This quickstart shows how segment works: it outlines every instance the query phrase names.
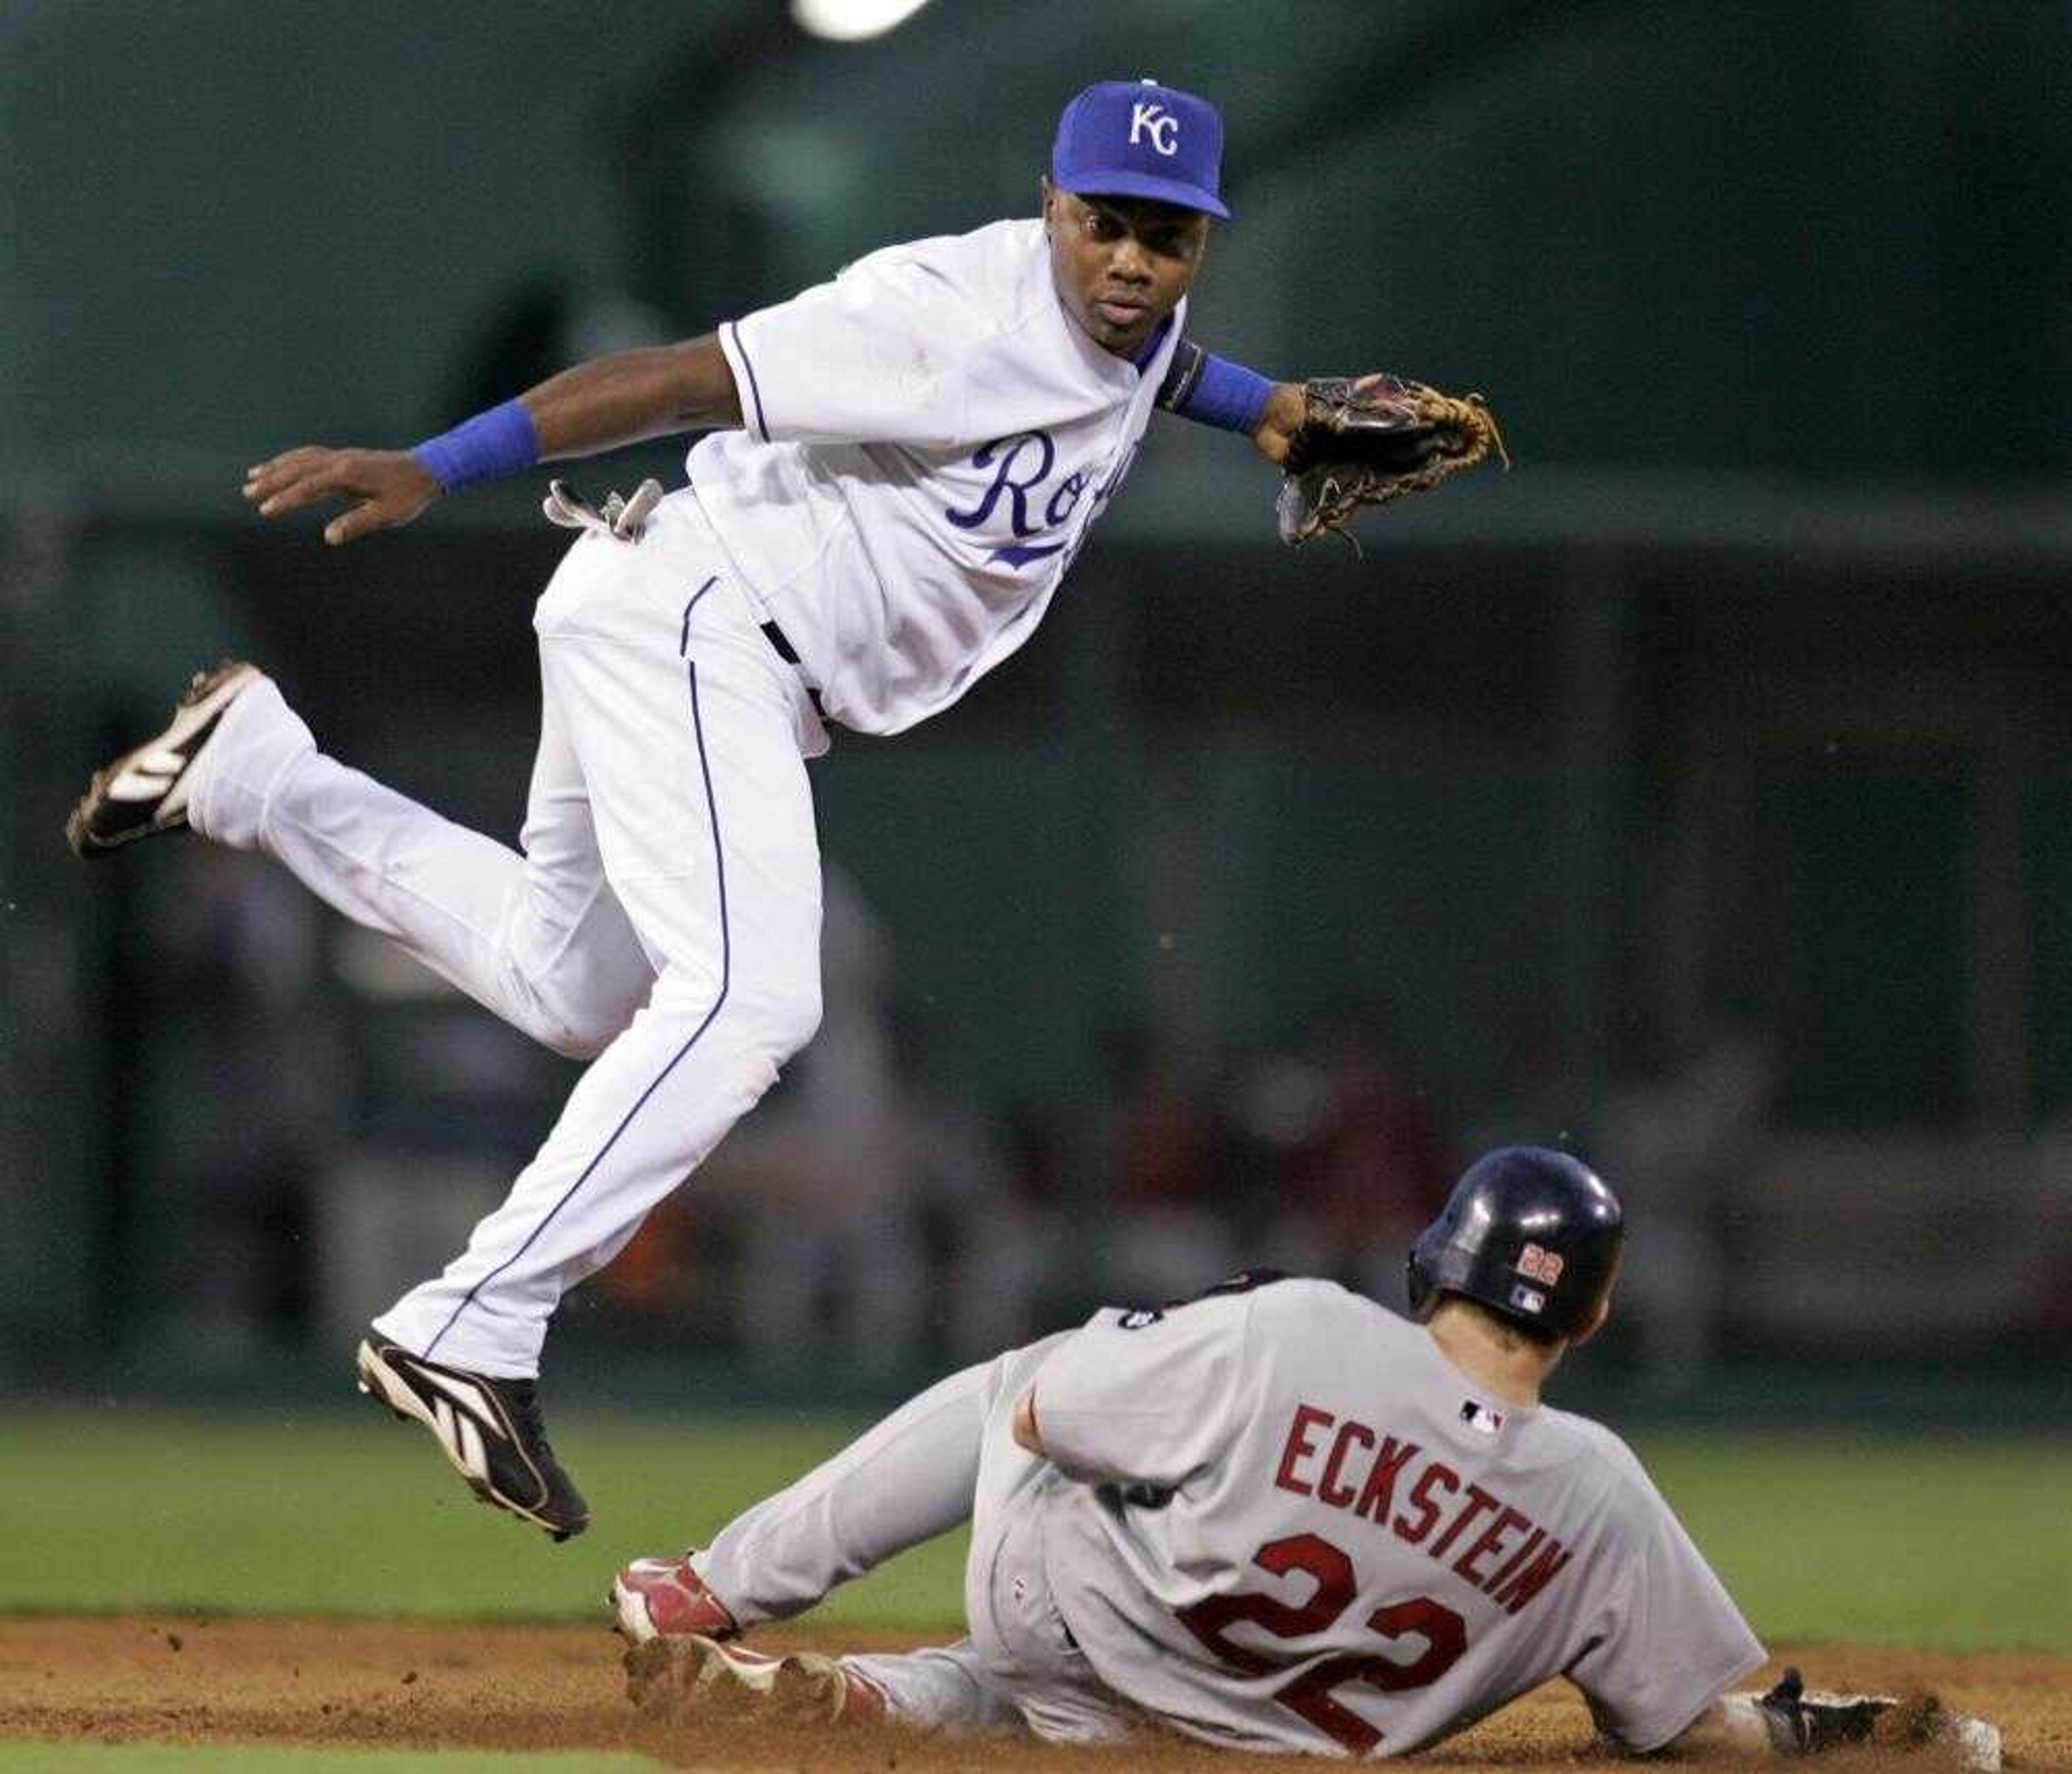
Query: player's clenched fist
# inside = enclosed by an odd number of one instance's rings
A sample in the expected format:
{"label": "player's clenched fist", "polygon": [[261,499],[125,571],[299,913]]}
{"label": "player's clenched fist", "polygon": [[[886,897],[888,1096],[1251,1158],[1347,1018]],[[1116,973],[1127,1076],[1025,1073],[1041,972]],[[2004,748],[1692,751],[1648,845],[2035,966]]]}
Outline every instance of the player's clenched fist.
{"label": "player's clenched fist", "polygon": [[411,452],[304,447],[287,451],[248,470],[243,493],[263,517],[273,517],[325,501],[346,502],[349,508],[325,525],[325,541],[339,545],[375,530],[401,525],[417,516],[442,491],[440,482]]}

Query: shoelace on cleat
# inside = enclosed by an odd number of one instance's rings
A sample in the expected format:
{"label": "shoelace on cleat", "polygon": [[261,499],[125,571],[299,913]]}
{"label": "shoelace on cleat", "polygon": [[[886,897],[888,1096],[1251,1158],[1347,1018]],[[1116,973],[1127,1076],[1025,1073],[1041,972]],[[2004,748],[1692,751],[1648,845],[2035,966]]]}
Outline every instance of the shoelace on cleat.
{"label": "shoelace on cleat", "polygon": [[528,1381],[512,1387],[508,1397],[514,1419],[528,1447],[534,1451],[544,1466],[552,1467],[554,1477],[561,1476],[558,1463],[545,1429],[535,1385]]}

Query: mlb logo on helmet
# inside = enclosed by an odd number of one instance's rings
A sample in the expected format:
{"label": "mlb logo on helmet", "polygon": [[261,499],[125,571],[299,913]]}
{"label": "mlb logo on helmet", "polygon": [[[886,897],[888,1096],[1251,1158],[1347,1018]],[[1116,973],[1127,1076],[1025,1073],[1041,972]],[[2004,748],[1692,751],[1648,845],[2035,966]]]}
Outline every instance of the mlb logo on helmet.
{"label": "mlb logo on helmet", "polygon": [[1148,80],[1100,82],[1083,90],[1067,105],[1061,117],[1053,154],[1050,179],[1059,188],[1080,195],[1150,198],[1227,220],[1230,213],[1219,192],[1223,125],[1215,106],[1197,95]]}

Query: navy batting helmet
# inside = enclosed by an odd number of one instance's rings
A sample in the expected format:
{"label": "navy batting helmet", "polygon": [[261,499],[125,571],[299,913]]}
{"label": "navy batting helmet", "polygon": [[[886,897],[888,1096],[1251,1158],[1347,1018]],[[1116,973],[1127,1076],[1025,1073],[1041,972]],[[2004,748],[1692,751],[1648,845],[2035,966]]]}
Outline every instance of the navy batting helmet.
{"label": "navy batting helmet", "polygon": [[1438,1218],[1415,1241],[1408,1263],[1408,1296],[1413,1315],[1420,1323],[1429,1318],[1444,1294],[1459,1294],[1545,1340],[1572,1336],[1585,1327],[1611,1286],[1623,1241],[1622,1208],[1611,1190],[1589,1168],[1567,1154],[1535,1146],[1498,1149],[1479,1159],[1460,1178]]}

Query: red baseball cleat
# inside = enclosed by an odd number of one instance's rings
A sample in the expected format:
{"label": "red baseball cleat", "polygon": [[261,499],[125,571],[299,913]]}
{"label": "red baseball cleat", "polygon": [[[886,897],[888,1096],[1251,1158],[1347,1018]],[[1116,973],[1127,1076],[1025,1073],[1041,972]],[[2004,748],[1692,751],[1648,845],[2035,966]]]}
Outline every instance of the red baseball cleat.
{"label": "red baseball cleat", "polygon": [[741,1628],[723,1603],[710,1591],[692,1568],[691,1554],[675,1561],[656,1558],[637,1559],[616,1574],[609,1596],[617,1630],[634,1645],[658,1639],[695,1635],[717,1641],[739,1637]]}

